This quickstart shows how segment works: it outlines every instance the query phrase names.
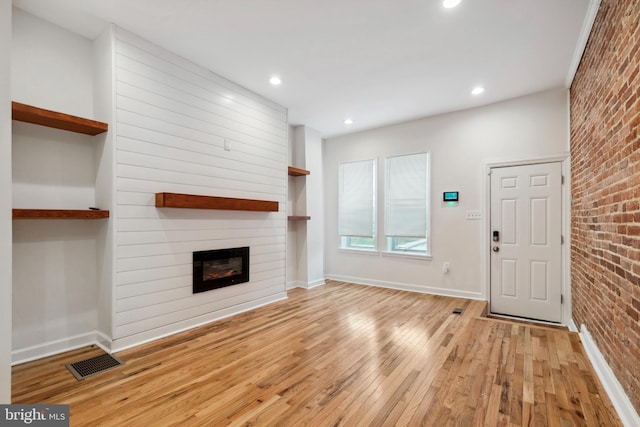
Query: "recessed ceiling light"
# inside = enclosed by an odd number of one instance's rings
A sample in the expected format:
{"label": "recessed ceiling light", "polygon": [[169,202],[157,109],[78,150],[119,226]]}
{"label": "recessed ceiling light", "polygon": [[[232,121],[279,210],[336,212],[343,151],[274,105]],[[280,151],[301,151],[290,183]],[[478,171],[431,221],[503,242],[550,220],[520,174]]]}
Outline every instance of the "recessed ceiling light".
{"label": "recessed ceiling light", "polygon": [[443,0],[442,5],[446,8],[452,8],[457,6],[460,4],[461,0]]}
{"label": "recessed ceiling light", "polygon": [[470,92],[474,95],[478,95],[482,94],[485,90],[484,87],[480,86],[476,87]]}
{"label": "recessed ceiling light", "polygon": [[351,125],[353,122],[353,120],[349,118],[348,118],[344,120],[344,124],[349,125]]}
{"label": "recessed ceiling light", "polygon": [[269,81],[272,85],[277,86],[281,84],[282,83],[281,79],[277,76],[272,76]]}

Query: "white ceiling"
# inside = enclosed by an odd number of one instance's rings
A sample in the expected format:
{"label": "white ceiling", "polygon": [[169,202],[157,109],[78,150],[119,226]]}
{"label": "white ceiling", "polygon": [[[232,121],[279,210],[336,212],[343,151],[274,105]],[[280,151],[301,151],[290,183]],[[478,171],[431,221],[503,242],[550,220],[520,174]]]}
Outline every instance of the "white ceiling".
{"label": "white ceiling", "polygon": [[[455,9],[444,9],[440,0],[15,0],[13,5],[92,39],[111,22],[191,60],[288,108],[290,124],[303,124],[316,129],[328,137],[432,115],[473,107],[566,85],[571,79],[591,24],[596,0],[465,0]],[[267,82],[274,73],[284,81],[279,87],[273,87]],[[486,93],[473,97],[470,92],[475,85],[484,85]],[[355,122],[349,126],[342,123],[348,116]]]}

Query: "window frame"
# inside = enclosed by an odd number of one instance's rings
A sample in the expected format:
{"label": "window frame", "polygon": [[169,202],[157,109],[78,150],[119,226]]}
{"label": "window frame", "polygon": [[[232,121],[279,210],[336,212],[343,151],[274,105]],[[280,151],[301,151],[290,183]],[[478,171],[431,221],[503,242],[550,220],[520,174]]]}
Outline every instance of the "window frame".
{"label": "window frame", "polygon": [[[383,198],[385,205],[384,230],[383,236],[385,241],[385,249],[382,255],[423,259],[431,259],[431,187],[431,156],[429,151],[419,152],[389,156],[385,158],[385,177]],[[389,166],[389,159],[398,157],[411,156],[414,155],[425,155],[425,193],[425,200],[426,204],[425,209],[426,222],[425,227],[425,236],[412,236],[416,240],[420,240],[425,239],[425,251],[407,250],[398,250],[394,243],[400,238],[409,238],[411,237],[391,236],[387,234],[387,222],[386,207],[388,194]]]}
{"label": "window frame", "polygon": [[[339,239],[338,244],[338,248],[342,251],[355,252],[378,253],[378,168],[378,158],[340,162],[338,166],[338,188],[338,235]],[[372,170],[372,182],[373,186],[372,191],[372,237],[360,236],[352,236],[340,234],[341,209],[340,206],[341,201],[340,192],[340,188],[342,184],[342,174],[341,169],[345,164],[356,163],[361,162],[371,162],[373,167]],[[352,239],[372,239],[373,246],[352,244]]]}

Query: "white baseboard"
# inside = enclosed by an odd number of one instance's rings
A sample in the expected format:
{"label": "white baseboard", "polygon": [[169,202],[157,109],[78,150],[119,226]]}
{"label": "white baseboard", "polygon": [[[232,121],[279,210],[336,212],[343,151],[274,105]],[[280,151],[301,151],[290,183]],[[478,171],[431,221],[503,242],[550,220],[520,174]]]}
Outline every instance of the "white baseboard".
{"label": "white baseboard", "polygon": [[95,344],[99,347],[103,349],[106,353],[112,353],[112,347],[113,343],[111,339],[106,335],[99,331],[96,331],[96,340]]}
{"label": "white baseboard", "polygon": [[312,282],[294,281],[287,283],[287,289],[299,288],[306,289],[311,289],[325,284],[325,279],[323,278],[324,279],[319,279]]}
{"label": "white baseboard", "polygon": [[12,351],[12,366],[73,350],[83,347],[93,345],[97,345],[104,349],[99,343],[98,334],[103,335],[96,331],[91,332],[48,342],[41,344]]}
{"label": "white baseboard", "polygon": [[252,301],[230,307],[170,325],[119,339],[114,339],[112,346],[112,352],[118,352],[182,332],[228,317],[245,312],[279,301],[287,299],[286,290],[275,294]]}
{"label": "white baseboard", "polygon": [[569,331],[577,333],[579,332],[578,328],[573,319],[574,318],[570,318],[568,323],[567,326],[569,330]]}
{"label": "white baseboard", "polygon": [[282,292],[261,299],[232,307],[182,322],[177,325],[171,325],[164,328],[113,341],[103,333],[95,331],[16,350],[12,351],[12,366],[77,349],[85,346],[96,345],[108,353],[120,351],[200,326],[224,318],[248,311],[278,301],[287,299],[286,292]]}
{"label": "white baseboard", "polygon": [[385,288],[437,295],[478,300],[485,300],[481,292],[475,292],[420,285],[391,282],[337,275],[326,275],[325,278],[327,279]]}
{"label": "white baseboard", "polygon": [[323,278],[313,281],[306,284],[306,289],[311,289],[320,286],[325,285],[325,279]]}
{"label": "white baseboard", "polygon": [[286,288],[287,290],[297,288],[304,288],[304,282],[298,281],[291,281],[286,284]]}
{"label": "white baseboard", "polygon": [[640,426],[640,417],[634,408],[628,397],[601,353],[591,335],[583,323],[579,334],[587,355],[593,366],[595,371],[619,416],[624,426],[631,427],[635,427]]}

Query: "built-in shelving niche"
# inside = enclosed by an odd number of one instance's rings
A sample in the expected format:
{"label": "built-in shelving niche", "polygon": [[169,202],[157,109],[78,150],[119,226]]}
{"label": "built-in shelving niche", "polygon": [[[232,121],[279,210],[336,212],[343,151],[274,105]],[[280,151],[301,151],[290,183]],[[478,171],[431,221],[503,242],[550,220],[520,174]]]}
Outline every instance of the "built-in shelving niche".
{"label": "built-in shelving niche", "polygon": [[[288,170],[288,175],[293,177],[297,177],[310,175],[310,171],[303,169],[290,166],[289,165]],[[307,221],[311,219],[311,216],[297,215],[292,215],[287,217],[288,221]]]}
{"label": "built-in shelving niche", "polygon": [[[12,119],[14,120],[48,127],[92,136],[98,135],[107,131],[109,127],[107,123],[97,121],[68,114],[45,109],[13,101],[12,104]],[[13,219],[101,219],[109,217],[109,210],[103,210],[49,209],[18,209],[13,209]]]}

